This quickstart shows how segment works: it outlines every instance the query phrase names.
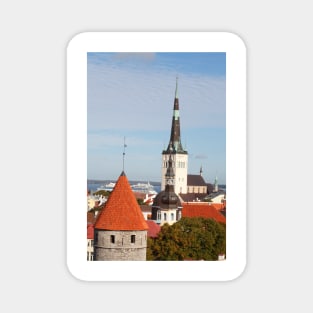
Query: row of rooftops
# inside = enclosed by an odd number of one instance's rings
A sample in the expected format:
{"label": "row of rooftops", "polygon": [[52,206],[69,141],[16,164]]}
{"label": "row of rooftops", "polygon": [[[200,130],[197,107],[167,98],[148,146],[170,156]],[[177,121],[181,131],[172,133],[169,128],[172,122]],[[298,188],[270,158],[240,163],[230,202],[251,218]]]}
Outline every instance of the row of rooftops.
{"label": "row of rooftops", "polygon": [[[189,218],[195,217],[212,218],[218,222],[226,224],[226,204],[210,204],[201,202],[203,203],[184,203],[182,207],[182,217],[191,217]],[[94,239],[94,231],[95,223],[96,219],[93,213],[87,211],[87,239]],[[155,238],[162,227],[154,221],[149,219],[145,220],[145,222],[147,225],[148,237]],[[151,213],[151,206],[145,205],[141,205],[141,210],[142,214],[145,213]]]}
{"label": "row of rooftops", "polygon": [[[131,230],[147,230],[149,236],[149,232],[155,233],[159,228],[152,223],[158,224],[151,220],[145,220],[142,208],[139,205],[124,172],[122,172],[112,192],[107,201],[96,217],[93,213],[89,212],[87,214],[87,235],[89,239],[93,238],[93,229],[108,230]],[[226,208],[226,201],[222,206],[218,207],[213,204],[201,202],[202,203],[192,202],[184,202],[180,203],[182,210],[182,217],[199,217],[212,218],[219,222],[226,223],[226,217],[220,212]],[[147,210],[147,206],[144,206],[143,210]]]}

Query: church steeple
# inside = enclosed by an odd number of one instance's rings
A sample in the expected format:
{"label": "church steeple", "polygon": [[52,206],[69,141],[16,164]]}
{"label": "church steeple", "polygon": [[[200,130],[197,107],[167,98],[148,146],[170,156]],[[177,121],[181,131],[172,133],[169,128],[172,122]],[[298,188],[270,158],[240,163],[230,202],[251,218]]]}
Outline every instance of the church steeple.
{"label": "church steeple", "polygon": [[[176,87],[175,92],[173,112],[170,139],[167,148],[162,150],[162,171],[161,186],[161,190],[165,190],[168,186],[168,182],[171,181],[173,182],[172,189],[173,187],[176,194],[187,193],[187,180],[188,158],[188,153],[183,147],[181,142],[180,127],[179,105],[178,92],[178,78],[176,78]],[[170,179],[169,176],[173,176]],[[176,175],[171,175],[174,173]]]}
{"label": "church steeple", "polygon": [[174,102],[173,115],[172,120],[171,131],[170,140],[167,149],[162,152],[164,153],[181,153],[185,154],[188,152],[183,149],[181,141],[180,128],[179,106],[178,91],[178,78],[176,78],[176,85]]}

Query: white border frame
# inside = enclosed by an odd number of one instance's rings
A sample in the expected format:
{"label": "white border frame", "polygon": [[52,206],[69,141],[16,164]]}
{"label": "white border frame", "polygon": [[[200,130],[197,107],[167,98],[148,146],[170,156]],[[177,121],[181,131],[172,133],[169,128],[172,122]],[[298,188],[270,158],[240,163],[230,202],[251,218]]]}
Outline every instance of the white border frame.
{"label": "white border frame", "polygon": [[[241,38],[232,33],[224,32],[87,32],[76,35],[69,43],[67,49],[67,265],[70,272],[75,278],[85,281],[228,281],[239,277],[244,271],[246,264],[246,48]],[[226,150],[227,218],[227,226],[226,249],[227,259],[223,261],[160,261],[126,261],[92,262],[86,260],[86,250],[87,162],[87,52],[226,52]]]}

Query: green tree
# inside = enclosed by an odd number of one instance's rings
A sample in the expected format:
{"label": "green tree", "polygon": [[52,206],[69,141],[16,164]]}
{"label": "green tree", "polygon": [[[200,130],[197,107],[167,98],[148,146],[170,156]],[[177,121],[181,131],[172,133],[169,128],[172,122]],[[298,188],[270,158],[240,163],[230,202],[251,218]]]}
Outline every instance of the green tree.
{"label": "green tree", "polygon": [[99,190],[95,192],[92,194],[97,195],[101,196],[100,195],[107,197],[109,196],[111,192],[109,191],[103,190]]}
{"label": "green tree", "polygon": [[139,205],[143,205],[144,203],[144,199],[138,198],[136,198],[137,202]]}
{"label": "green tree", "polygon": [[198,218],[183,218],[171,226],[167,224],[162,226],[157,238],[153,239],[149,238],[148,243],[147,256],[147,260],[217,260],[219,253],[226,254],[226,225],[212,219]]}

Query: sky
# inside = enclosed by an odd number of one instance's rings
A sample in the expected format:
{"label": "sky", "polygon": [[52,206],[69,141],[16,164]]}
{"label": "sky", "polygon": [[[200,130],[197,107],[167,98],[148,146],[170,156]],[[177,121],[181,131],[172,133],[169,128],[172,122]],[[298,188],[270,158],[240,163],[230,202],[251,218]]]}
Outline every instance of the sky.
{"label": "sky", "polygon": [[181,143],[188,152],[188,174],[199,174],[201,165],[203,171],[202,175],[207,183],[213,183],[216,176],[219,184],[226,184],[226,53],[173,53],[113,53],[89,52],[87,58],[87,179],[117,180],[123,169],[123,162],[125,172],[129,180],[156,181],[161,181],[162,150],[169,144],[176,84],[176,77],[178,82],[178,93],[180,114]]}

